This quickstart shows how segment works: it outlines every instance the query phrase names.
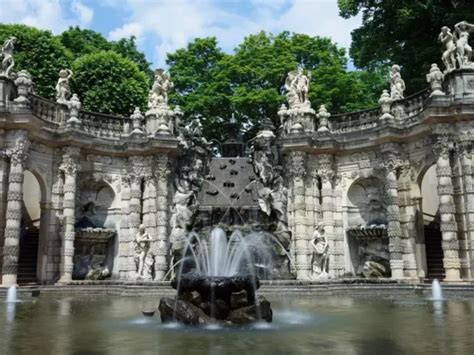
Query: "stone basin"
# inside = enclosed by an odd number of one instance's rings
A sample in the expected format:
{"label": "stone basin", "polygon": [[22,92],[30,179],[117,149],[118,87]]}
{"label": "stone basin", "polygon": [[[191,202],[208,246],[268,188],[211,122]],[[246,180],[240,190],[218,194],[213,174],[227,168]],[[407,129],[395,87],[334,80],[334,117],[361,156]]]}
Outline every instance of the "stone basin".
{"label": "stone basin", "polygon": [[178,297],[183,295],[184,293],[196,291],[199,293],[204,301],[208,301],[211,297],[221,299],[227,303],[230,303],[230,299],[232,294],[243,290],[247,292],[248,299],[251,304],[255,302],[255,292],[260,288],[260,282],[258,278],[250,275],[242,276],[222,277],[224,276],[205,276],[194,273],[183,274],[179,279],[179,290],[178,287],[178,279],[173,279],[171,283],[172,287],[178,291]]}
{"label": "stone basin", "polygon": [[172,280],[171,286],[178,291],[176,298],[161,298],[159,308],[162,322],[177,321],[189,325],[195,325],[218,324],[226,326],[237,326],[262,321],[271,322],[273,315],[270,303],[262,296],[256,297],[255,291],[259,288],[260,283],[257,277],[247,275],[227,277],[215,276],[205,276],[195,273],[182,274],[179,279]]}

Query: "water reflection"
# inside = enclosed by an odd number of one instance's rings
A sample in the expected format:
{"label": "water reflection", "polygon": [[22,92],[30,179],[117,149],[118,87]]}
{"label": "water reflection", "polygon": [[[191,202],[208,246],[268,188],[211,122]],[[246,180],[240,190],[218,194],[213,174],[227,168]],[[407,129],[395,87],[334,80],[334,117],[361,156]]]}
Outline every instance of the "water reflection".
{"label": "water reflection", "polygon": [[158,298],[152,297],[137,298],[104,296],[55,298],[41,297],[35,302],[17,303],[15,320],[9,320],[6,304],[0,311],[0,319],[4,325],[0,330],[1,354],[135,354],[148,353],[207,354],[238,353],[247,354],[332,353],[356,354],[427,353],[469,353],[474,347],[472,324],[474,309],[474,299],[446,300],[440,305],[420,297],[377,297],[369,296],[347,297],[313,295],[309,297],[270,297],[275,311],[273,324],[258,324],[240,329],[219,328],[215,329],[196,329],[173,323],[161,324],[158,313],[153,317],[142,317],[141,312],[144,305],[153,305]]}

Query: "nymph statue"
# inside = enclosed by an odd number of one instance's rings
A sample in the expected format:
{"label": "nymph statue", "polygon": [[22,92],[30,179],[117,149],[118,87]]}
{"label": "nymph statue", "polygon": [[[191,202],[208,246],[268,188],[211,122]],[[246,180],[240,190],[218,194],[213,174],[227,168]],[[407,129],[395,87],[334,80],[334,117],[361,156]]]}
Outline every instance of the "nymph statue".
{"label": "nymph statue", "polygon": [[460,69],[461,68],[466,65],[471,63],[472,49],[468,42],[470,33],[474,31],[474,25],[466,22],[467,21],[463,21],[458,23],[454,26],[457,36],[456,46],[457,54],[457,58]]}
{"label": "nymph statue", "polygon": [[298,68],[298,70],[290,71],[287,76],[285,83],[285,87],[287,91],[287,96],[289,108],[310,107],[310,102],[308,98],[308,92],[309,88],[310,76],[306,76],[303,72],[303,68]]}
{"label": "nymph statue", "polygon": [[135,236],[134,244],[135,252],[134,260],[136,265],[137,279],[149,280],[153,279],[153,267],[150,268],[148,264],[149,264],[152,259],[154,264],[154,256],[150,249],[152,238],[145,228],[143,224],[139,225],[139,230]]}
{"label": "nymph statue", "polygon": [[451,31],[447,26],[443,26],[440,33],[438,37],[439,41],[445,46],[445,50],[442,55],[442,60],[446,68],[446,72],[453,71],[456,67],[456,57],[455,59],[456,46],[454,42],[454,37]]}
{"label": "nymph statue", "polygon": [[312,273],[311,277],[313,280],[316,279],[326,278],[328,275],[328,255],[329,247],[325,233],[324,226],[323,222],[319,222],[315,231],[311,242],[311,246],[313,250],[312,257]]}
{"label": "nymph statue", "polygon": [[401,76],[400,71],[400,67],[396,64],[392,66],[390,75],[390,79],[391,99],[396,100],[405,98],[404,97],[405,83]]}
{"label": "nymph statue", "polygon": [[70,69],[62,69],[59,73],[59,78],[55,88],[56,90],[56,101],[61,104],[68,104],[68,100],[71,95],[71,91],[69,81],[72,77],[73,73]]}
{"label": "nymph statue", "polygon": [[10,77],[10,74],[12,69],[14,65],[14,60],[13,56],[14,46],[17,40],[16,37],[9,37],[4,43],[1,50],[2,62],[1,67],[0,76]]}
{"label": "nymph statue", "polygon": [[168,91],[175,85],[171,82],[169,74],[162,69],[157,69],[155,72],[154,82],[151,90],[149,96],[148,106],[150,109],[155,108],[159,106],[167,106],[168,100]]}

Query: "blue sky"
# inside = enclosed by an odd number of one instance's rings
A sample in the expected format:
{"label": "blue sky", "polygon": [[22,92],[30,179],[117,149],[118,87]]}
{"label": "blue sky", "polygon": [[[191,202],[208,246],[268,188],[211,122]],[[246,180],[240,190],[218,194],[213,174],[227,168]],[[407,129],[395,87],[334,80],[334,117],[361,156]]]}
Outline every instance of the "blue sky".
{"label": "blue sky", "polygon": [[284,30],[330,37],[341,46],[348,48],[350,44],[350,31],[360,26],[361,21],[360,17],[347,20],[338,17],[337,0],[0,0],[0,23],[22,23],[49,30],[57,34],[71,26],[80,26],[101,32],[106,38],[114,40],[132,35],[136,36],[139,48],[144,51],[148,59],[155,67],[164,66],[166,53],[185,46],[196,37],[216,36],[223,51],[231,52],[245,36],[262,30],[278,33]]}

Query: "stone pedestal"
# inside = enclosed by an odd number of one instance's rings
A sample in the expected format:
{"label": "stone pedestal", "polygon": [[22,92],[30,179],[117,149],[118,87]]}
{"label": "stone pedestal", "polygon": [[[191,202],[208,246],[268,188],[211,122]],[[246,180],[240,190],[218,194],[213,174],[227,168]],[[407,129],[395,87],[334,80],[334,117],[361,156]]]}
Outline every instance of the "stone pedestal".
{"label": "stone pedestal", "polygon": [[311,133],[315,131],[314,122],[316,118],[316,112],[309,106],[304,106],[287,109],[283,106],[278,113],[280,117],[285,134],[298,134]]}
{"label": "stone pedestal", "polygon": [[463,103],[472,102],[474,101],[474,68],[464,68],[460,69],[454,70],[449,73],[445,75],[445,92],[446,92],[453,96],[455,101],[462,101]]}

